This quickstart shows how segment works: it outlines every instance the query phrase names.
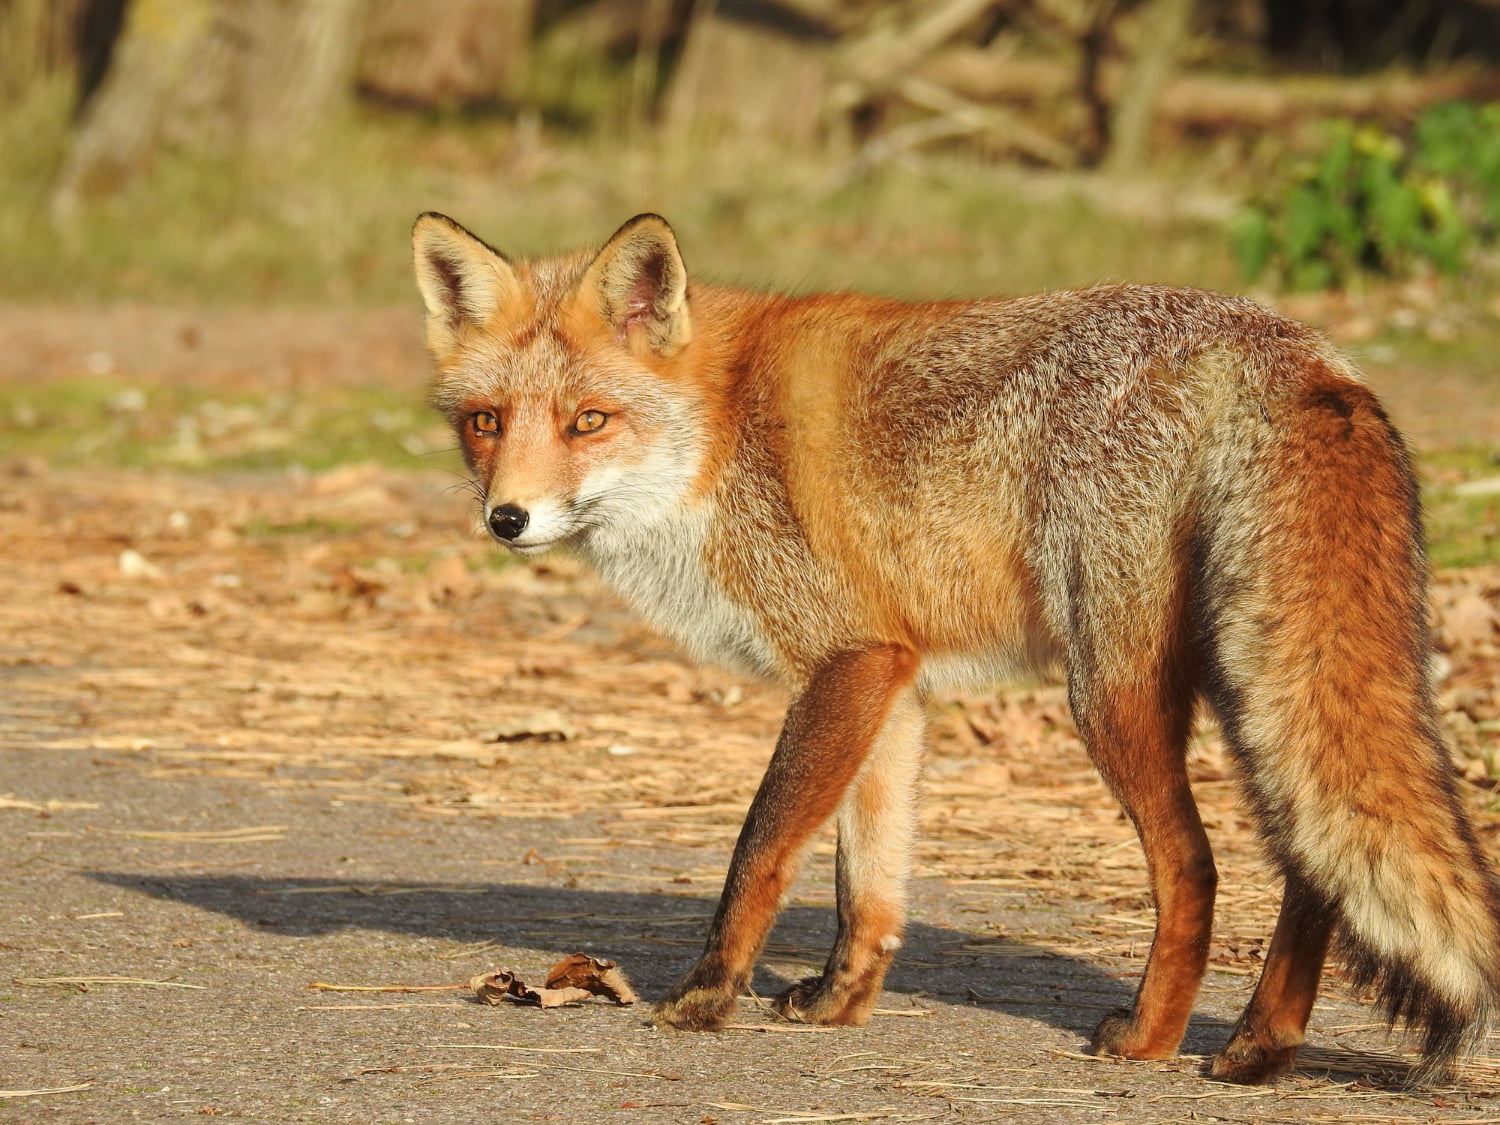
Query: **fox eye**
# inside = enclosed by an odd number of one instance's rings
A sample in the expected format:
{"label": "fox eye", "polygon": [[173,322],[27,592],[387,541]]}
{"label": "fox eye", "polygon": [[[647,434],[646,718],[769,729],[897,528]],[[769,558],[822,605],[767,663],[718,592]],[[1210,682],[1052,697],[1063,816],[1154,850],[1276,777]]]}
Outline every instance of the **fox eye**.
{"label": "fox eye", "polygon": [[500,430],[500,424],[498,418],[492,413],[481,411],[474,413],[471,417],[471,423],[473,430],[477,433],[488,435],[498,434]]}
{"label": "fox eye", "polygon": [[590,410],[581,413],[575,421],[573,428],[576,433],[587,433],[595,431],[603,427],[609,416],[597,410]]}

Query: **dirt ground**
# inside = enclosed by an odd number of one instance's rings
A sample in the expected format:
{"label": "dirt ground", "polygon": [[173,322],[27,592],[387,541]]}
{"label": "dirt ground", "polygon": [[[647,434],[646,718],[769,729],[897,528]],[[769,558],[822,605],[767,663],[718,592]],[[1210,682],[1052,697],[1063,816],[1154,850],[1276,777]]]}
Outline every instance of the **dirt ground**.
{"label": "dirt ground", "polygon": [[[1211,1084],[1198,1072],[1248,998],[1277,903],[1212,729],[1192,749],[1193,774],[1224,876],[1212,969],[1180,1060],[1130,1065],[1086,1055],[1087,1033],[1105,1010],[1127,1003],[1149,942],[1152,916],[1134,836],[1087,764],[1056,683],[936,700],[911,932],[870,1027],[827,1031],[779,1023],[749,997],[734,1028],[706,1037],[649,1030],[640,1007],[483,1007],[464,988],[473,974],[506,966],[533,980],[575,949],[618,961],[649,1002],[693,959],[786,700],[775,690],[686,662],[562,558],[508,567],[472,531],[471,502],[447,475],[352,466],[321,474],[202,475],[59,469],[0,454],[0,865],[0,1120],[83,1123],[223,1116],[264,1122],[608,1121],[710,1123],[821,1121],[1351,1122],[1500,1120],[1500,1057],[1491,1039],[1448,1090],[1401,1093],[1405,1046],[1330,972],[1302,1069],[1270,1089]],[[145,378],[331,386],[422,379],[413,323],[385,314],[284,314],[272,327],[231,314],[0,309],[0,378],[43,381],[108,348],[114,369]],[[1500,568],[1440,575],[1433,595],[1444,717],[1485,841],[1500,855],[1488,754],[1500,714]],[[817,969],[832,933],[831,836],[821,837],[755,982],[761,994]],[[1414,431],[1445,425],[1470,397],[1461,388],[1392,395]]]}

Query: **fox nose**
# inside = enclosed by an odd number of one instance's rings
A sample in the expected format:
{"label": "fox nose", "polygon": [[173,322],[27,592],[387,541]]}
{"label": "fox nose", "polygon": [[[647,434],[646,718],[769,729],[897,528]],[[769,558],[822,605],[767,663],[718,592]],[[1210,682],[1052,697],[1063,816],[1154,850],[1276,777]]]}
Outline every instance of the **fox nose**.
{"label": "fox nose", "polygon": [[499,539],[507,542],[515,539],[525,530],[530,517],[526,510],[511,504],[501,504],[492,510],[488,517],[488,525],[493,534]]}

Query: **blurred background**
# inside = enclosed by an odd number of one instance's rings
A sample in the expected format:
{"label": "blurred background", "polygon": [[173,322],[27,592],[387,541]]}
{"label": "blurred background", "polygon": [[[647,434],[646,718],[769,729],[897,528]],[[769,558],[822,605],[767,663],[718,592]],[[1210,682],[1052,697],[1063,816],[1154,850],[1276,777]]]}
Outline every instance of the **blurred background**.
{"label": "blurred background", "polygon": [[401,301],[408,292],[405,231],[416,211],[441,208],[518,255],[598,241],[631,213],[656,208],[682,229],[691,266],[723,278],[798,288],[849,286],[923,295],[1019,292],[1116,278],[1312,291],[1432,274],[1487,285],[1500,206],[1500,48],[1498,0],[419,0],[0,0],[0,296],[271,303]]}
{"label": "blurred background", "polygon": [[[1440,490],[1494,475],[1500,399],[1490,365],[1500,339],[1500,0],[185,0],[0,0],[0,441],[41,462],[270,468],[369,459],[398,466],[448,445],[420,410],[421,353],[407,232],[418,211],[441,209],[515,257],[598,244],[629,215],[654,209],[672,220],[696,277],[797,291],[851,287],[916,298],[1016,293],[1110,281],[1153,281],[1249,292],[1324,327],[1358,355],[1423,453],[1442,562],[1490,562],[1495,549],[1493,497]],[[256,393],[296,390],[302,415],[271,411]],[[203,417],[202,385],[218,396]]]}

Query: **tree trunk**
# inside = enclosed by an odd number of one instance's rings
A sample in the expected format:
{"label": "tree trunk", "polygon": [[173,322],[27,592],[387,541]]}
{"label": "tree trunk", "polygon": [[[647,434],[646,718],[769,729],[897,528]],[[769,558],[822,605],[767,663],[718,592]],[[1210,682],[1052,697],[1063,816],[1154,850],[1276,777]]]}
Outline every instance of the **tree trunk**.
{"label": "tree trunk", "polygon": [[661,56],[671,10],[671,0],[645,0],[641,14],[638,34],[632,68],[630,124],[637,137],[643,136],[654,113],[661,77]]}
{"label": "tree trunk", "polygon": [[1079,42],[1078,89],[1084,112],[1085,127],[1078,146],[1080,164],[1095,167],[1103,158],[1109,146],[1111,120],[1109,107],[1102,88],[1102,72],[1110,41],[1110,33],[1118,0],[1094,0]]}
{"label": "tree trunk", "polygon": [[675,137],[724,133],[736,137],[758,137],[796,145],[811,142],[822,126],[827,99],[829,74],[826,41],[832,33],[808,24],[793,11],[764,5],[698,0],[667,102],[667,126]]}
{"label": "tree trunk", "polygon": [[83,27],[94,9],[113,9],[117,17],[121,6],[121,0],[12,0],[0,0],[0,99],[9,102],[19,99],[38,81],[52,75],[81,69],[87,46],[83,41]]}
{"label": "tree trunk", "polygon": [[185,146],[215,145],[231,150],[243,148],[259,154],[277,153],[303,139],[347,97],[359,35],[361,0],[216,0],[216,16],[196,55],[195,64],[175,94],[167,139]]}
{"label": "tree trunk", "polygon": [[1155,111],[1162,88],[1171,75],[1188,36],[1195,0],[1148,0],[1141,13],[1137,47],[1111,118],[1109,143],[1104,162],[1105,171],[1118,174],[1138,172],[1145,163]]}
{"label": "tree trunk", "polygon": [[54,216],[67,217],[85,196],[113,192],[142,170],[162,141],[197,147],[219,146],[265,154],[278,153],[305,137],[347,94],[358,34],[361,0],[132,0],[110,66],[95,96],[86,104],[51,200]]}
{"label": "tree trunk", "polygon": [[235,93],[237,113],[246,145],[257,152],[273,152],[304,137],[348,96],[358,37],[359,0],[258,0],[254,3],[227,1],[227,9],[243,11],[249,36],[241,80]]}
{"label": "tree trunk", "polygon": [[129,8],[123,33],[113,55],[113,61],[95,96],[86,105],[50,201],[54,217],[65,218],[73,212],[84,195],[112,191],[139,172],[149,159],[166,112],[211,21],[213,0],[136,0]]}
{"label": "tree trunk", "polygon": [[357,84],[364,94],[396,104],[432,108],[516,100],[524,87],[537,0],[370,0],[357,68]]}
{"label": "tree trunk", "polygon": [[[1178,73],[1167,78],[1155,112],[1155,127],[1179,133],[1254,132],[1285,129],[1324,117],[1348,117],[1396,122],[1408,120],[1430,106],[1457,99],[1484,101],[1500,99],[1500,74],[1492,68],[1456,67],[1425,74],[1390,72],[1361,77],[1306,76],[1265,78],[1206,72]],[[1076,97],[1077,71],[1057,58],[1012,56],[997,61],[992,50],[954,45],[932,56],[916,72],[917,76],[979,104],[999,103],[1031,114],[1056,115],[1057,107]],[[1124,87],[1125,67],[1107,60],[1098,76],[1103,97],[1111,100]]]}

